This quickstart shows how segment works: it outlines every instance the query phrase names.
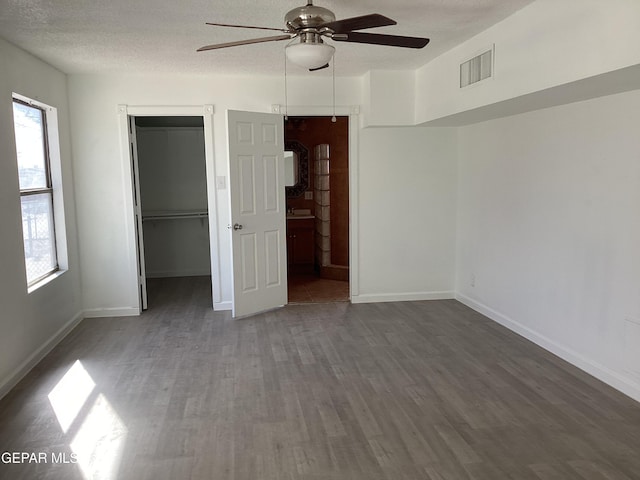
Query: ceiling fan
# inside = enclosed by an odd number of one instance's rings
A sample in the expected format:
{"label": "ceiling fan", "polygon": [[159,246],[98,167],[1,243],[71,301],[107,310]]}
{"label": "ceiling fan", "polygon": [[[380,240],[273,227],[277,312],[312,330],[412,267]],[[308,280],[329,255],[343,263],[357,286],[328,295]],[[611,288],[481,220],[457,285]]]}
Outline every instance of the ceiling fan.
{"label": "ceiling fan", "polygon": [[282,34],[271,36],[203,46],[196,51],[204,51],[249,44],[296,39],[300,41],[287,45],[285,51],[289,60],[312,71],[318,70],[328,67],[335,50],[333,46],[327,44],[323,41],[323,37],[336,41],[370,44],[419,49],[430,43],[428,38],[359,32],[358,30],[387,26],[397,24],[394,20],[379,14],[372,14],[337,20],[333,12],[325,8],[313,5],[312,0],[307,0],[307,5],[295,8],[287,13],[284,18],[286,28],[277,28],[216,23],[207,22],[207,25],[277,31]]}

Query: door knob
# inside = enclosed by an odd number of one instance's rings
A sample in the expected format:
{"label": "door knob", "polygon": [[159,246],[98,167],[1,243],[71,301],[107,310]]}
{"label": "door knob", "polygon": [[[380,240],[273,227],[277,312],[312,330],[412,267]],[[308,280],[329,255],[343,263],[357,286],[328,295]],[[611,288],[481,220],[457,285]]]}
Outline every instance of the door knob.
{"label": "door knob", "polygon": [[233,229],[236,230],[241,230],[243,227],[243,225],[236,223],[233,225]]}

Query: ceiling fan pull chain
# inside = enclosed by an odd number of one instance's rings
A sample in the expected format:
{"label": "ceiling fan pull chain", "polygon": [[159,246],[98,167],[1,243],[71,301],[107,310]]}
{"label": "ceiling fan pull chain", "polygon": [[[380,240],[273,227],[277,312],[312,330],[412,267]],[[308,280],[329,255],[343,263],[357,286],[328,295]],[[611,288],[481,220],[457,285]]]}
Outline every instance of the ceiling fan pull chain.
{"label": "ceiling fan pull chain", "polygon": [[287,83],[287,59],[286,52],[285,50],[284,59],[284,87],[285,107],[284,118],[286,122],[288,119],[288,104]]}
{"label": "ceiling fan pull chain", "polygon": [[331,120],[334,124],[337,121],[336,116],[336,107],[335,86],[335,53],[332,62],[332,69],[333,91],[333,115],[331,119]]}

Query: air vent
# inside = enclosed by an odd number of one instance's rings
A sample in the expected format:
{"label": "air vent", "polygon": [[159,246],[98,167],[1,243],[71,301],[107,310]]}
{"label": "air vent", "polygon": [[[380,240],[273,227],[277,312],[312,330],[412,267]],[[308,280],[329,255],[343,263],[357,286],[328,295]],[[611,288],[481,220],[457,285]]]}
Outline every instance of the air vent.
{"label": "air vent", "polygon": [[488,50],[474,57],[460,65],[460,88],[463,88],[491,77],[493,69],[493,49],[488,49]]}

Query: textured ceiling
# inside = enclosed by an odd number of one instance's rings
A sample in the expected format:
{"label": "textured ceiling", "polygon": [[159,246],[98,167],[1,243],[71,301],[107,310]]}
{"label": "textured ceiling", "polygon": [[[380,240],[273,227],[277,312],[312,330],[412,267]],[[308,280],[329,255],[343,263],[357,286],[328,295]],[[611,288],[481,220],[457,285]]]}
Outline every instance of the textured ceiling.
{"label": "textured ceiling", "polygon": [[[304,0],[0,0],[0,36],[67,73],[124,73],[247,74],[282,74],[286,41],[256,44],[198,53],[195,49],[204,45],[272,35],[277,32],[206,26],[205,22],[240,24],[282,28],[284,14],[291,9],[304,4]],[[367,30],[371,32],[430,37],[432,42],[421,50],[336,42],[336,74],[341,76],[358,75],[372,69],[399,69],[417,67],[500,21],[534,0],[352,0],[348,2],[333,0],[317,0],[315,4],[332,10],[338,19],[378,12],[397,21],[399,25]],[[330,68],[313,74],[328,75]],[[304,72],[292,66],[291,73]]]}

